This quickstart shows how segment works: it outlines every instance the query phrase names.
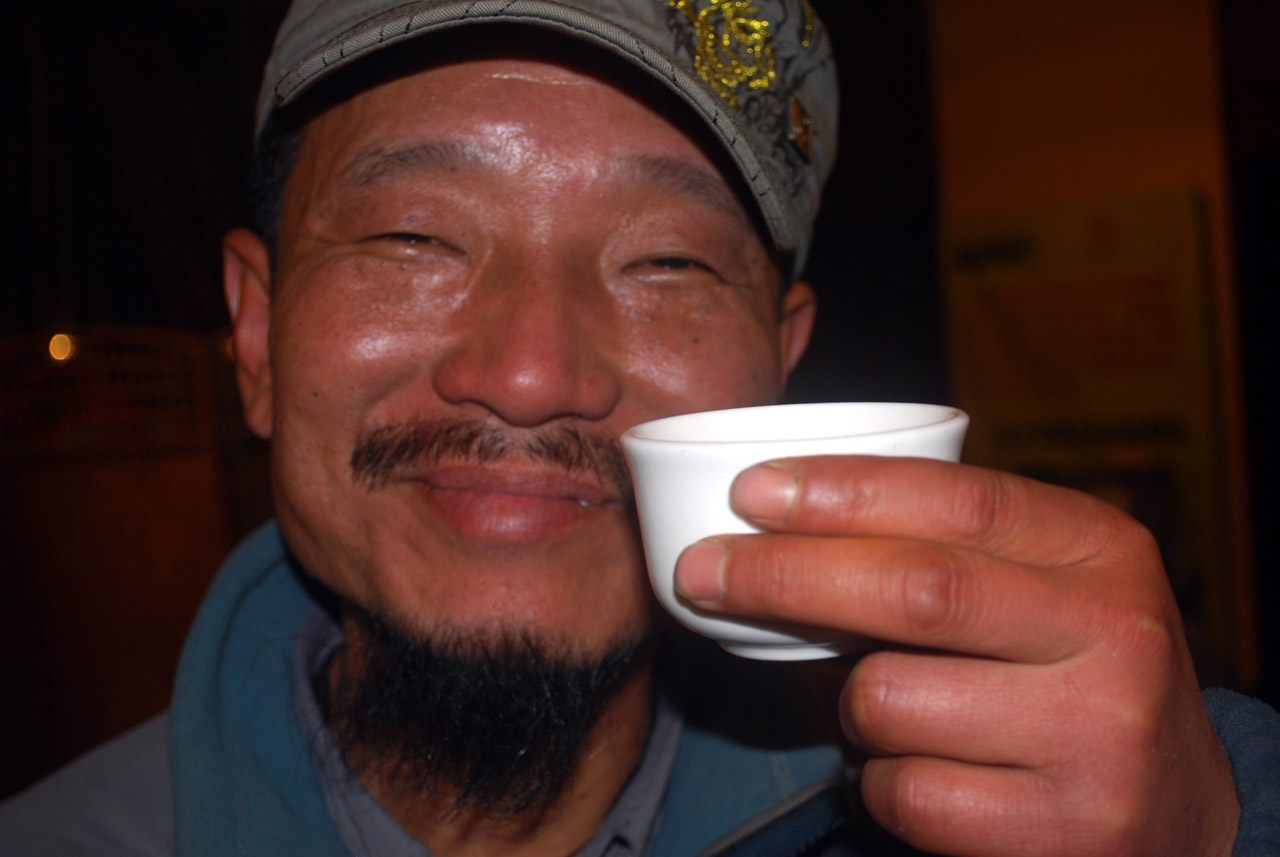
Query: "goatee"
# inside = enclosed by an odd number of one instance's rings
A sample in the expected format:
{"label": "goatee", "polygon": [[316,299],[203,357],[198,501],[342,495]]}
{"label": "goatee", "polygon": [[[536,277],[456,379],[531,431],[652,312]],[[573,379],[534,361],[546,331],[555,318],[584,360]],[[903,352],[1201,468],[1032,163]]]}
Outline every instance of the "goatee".
{"label": "goatee", "polygon": [[554,656],[529,635],[509,634],[473,639],[460,635],[442,640],[420,639],[357,607],[350,606],[361,632],[360,651],[353,664],[338,654],[327,716],[350,767],[357,772],[370,768],[394,788],[426,798],[447,794],[455,814],[477,812],[495,819],[534,820],[560,796],[574,775],[585,739],[648,646],[646,639],[623,642],[594,658]]}

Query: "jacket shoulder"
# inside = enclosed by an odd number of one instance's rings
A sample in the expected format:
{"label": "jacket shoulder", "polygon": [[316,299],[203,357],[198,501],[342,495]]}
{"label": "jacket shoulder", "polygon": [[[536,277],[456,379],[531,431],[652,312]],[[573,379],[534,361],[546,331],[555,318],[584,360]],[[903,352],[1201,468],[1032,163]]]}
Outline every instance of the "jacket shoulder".
{"label": "jacket shoulder", "polygon": [[1280,714],[1264,703],[1230,691],[1215,689],[1204,692],[1205,704],[1231,763],[1241,814],[1234,852],[1235,857],[1273,855],[1280,852],[1280,755]]}
{"label": "jacket shoulder", "polygon": [[168,755],[168,716],[162,714],[88,753],[0,805],[0,857],[55,855],[62,857],[148,857],[173,854],[173,818]]}

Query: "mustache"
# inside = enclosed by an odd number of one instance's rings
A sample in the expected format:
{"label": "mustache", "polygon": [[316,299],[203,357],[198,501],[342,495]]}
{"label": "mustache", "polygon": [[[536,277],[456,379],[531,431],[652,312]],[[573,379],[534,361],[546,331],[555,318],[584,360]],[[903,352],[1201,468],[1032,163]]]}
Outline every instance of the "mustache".
{"label": "mustache", "polygon": [[398,478],[408,477],[420,469],[446,461],[489,463],[508,458],[517,458],[551,464],[575,475],[593,474],[605,488],[614,490],[622,501],[629,501],[632,494],[630,474],[620,442],[614,434],[561,425],[532,430],[504,429],[482,421],[451,418],[390,423],[361,434],[351,455],[350,465],[354,480],[372,491],[381,488]]}

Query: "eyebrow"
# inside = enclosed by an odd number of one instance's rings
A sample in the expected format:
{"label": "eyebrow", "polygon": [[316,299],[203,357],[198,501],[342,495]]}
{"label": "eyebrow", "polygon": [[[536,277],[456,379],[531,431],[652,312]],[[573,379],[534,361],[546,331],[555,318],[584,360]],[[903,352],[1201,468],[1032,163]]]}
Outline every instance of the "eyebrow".
{"label": "eyebrow", "polygon": [[376,148],[363,151],[342,169],[338,180],[342,186],[351,189],[366,189],[371,186],[406,176],[448,171],[462,167],[472,167],[494,163],[497,154],[492,148],[478,143],[457,141],[431,141],[398,148]]}
{"label": "eyebrow", "polygon": [[[365,190],[372,186],[403,177],[468,168],[494,166],[502,156],[496,147],[470,141],[427,141],[397,148],[379,147],[362,151],[340,171],[339,184],[349,190]],[[677,198],[706,205],[747,226],[753,226],[738,197],[718,173],[677,158],[658,155],[635,155],[621,158],[618,164],[618,173],[647,187],[663,191]]]}
{"label": "eyebrow", "polygon": [[637,156],[623,159],[623,170],[635,179],[647,185],[669,193],[676,197],[709,205],[745,225],[751,226],[750,220],[739,198],[719,174],[683,160],[662,156]]}

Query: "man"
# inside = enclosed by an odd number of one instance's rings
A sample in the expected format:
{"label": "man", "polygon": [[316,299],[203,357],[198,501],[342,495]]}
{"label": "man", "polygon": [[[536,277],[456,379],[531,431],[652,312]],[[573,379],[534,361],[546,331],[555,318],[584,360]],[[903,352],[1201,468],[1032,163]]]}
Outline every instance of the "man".
{"label": "man", "polygon": [[[864,832],[820,783],[841,765],[810,705],[823,691],[795,669],[732,664],[668,628],[647,591],[617,436],[632,424],[666,414],[774,401],[806,345],[816,307],[810,287],[796,280],[834,143],[834,86],[824,29],[798,0],[624,0],[330,3],[299,0],[283,24],[263,88],[256,229],[231,232],[223,252],[247,423],[271,442],[278,523],[253,536],[223,567],[188,641],[169,719],[151,723],[8,805],[3,820],[14,853],[495,854],[891,853],[906,847]],[[1232,696],[1210,698],[1230,759],[1199,694],[1155,545],[1137,524],[1092,498],[1002,474],[936,462],[848,457],[773,462],[740,475],[732,502],[768,534],[705,540],[682,555],[676,586],[699,609],[837,629],[875,642],[829,703],[855,751],[853,804],[912,847],[949,854],[1262,854],[1279,842],[1272,764],[1280,731],[1272,714]]]}

